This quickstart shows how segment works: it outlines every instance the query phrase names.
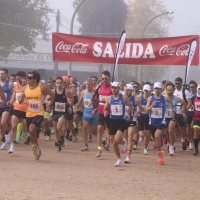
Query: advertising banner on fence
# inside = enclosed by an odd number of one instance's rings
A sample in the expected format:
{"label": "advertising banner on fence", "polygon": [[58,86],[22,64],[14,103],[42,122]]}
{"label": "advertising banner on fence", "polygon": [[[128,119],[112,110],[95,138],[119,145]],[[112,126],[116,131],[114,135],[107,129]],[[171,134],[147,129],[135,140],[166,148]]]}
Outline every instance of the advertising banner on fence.
{"label": "advertising banner on fence", "polygon": [[[197,48],[194,55],[191,65],[198,65],[199,61],[199,35],[191,35],[189,36],[172,37],[164,38],[139,38],[135,39],[127,38],[126,39],[123,49],[120,54],[118,64],[128,64],[151,65],[185,65],[186,64],[191,42],[194,38],[197,42]],[[52,38],[53,56],[53,60],[59,62],[76,62],[99,63],[107,63],[114,64],[117,49],[119,40],[118,38],[105,38],[91,37],[78,35],[74,35],[58,33],[53,33]]]}

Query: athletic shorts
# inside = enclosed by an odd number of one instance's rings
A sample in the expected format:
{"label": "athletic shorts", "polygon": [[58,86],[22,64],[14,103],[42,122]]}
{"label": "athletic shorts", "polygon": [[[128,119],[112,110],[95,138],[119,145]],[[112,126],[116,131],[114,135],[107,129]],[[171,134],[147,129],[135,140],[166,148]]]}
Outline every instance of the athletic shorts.
{"label": "athletic shorts", "polygon": [[83,112],[79,111],[77,111],[76,113],[81,119],[83,116]]}
{"label": "athletic shorts", "polygon": [[20,118],[25,119],[26,119],[26,112],[21,111],[13,109],[13,114],[11,114],[15,116],[19,119],[22,119]]}
{"label": "athletic shorts", "polygon": [[83,120],[88,122],[92,125],[97,125],[97,117],[93,117],[93,119],[91,116],[91,118],[83,116],[82,119]]}
{"label": "athletic shorts", "polygon": [[197,128],[200,129],[200,120],[193,120],[193,128]]}
{"label": "athletic shorts", "polygon": [[189,126],[192,122],[193,117],[194,113],[194,111],[187,111],[187,115],[186,124],[189,124]]}
{"label": "athletic shorts", "polygon": [[184,118],[183,119],[183,115],[179,114],[178,115],[177,113],[175,117],[178,122],[179,126],[182,127],[186,126],[186,122]]}
{"label": "athletic shorts", "polygon": [[110,115],[108,115],[105,117],[104,118],[104,114],[98,114],[97,125],[103,125],[104,126],[105,121],[108,129],[109,127],[110,129]]}
{"label": "athletic shorts", "polygon": [[54,122],[58,122],[59,117],[60,118],[64,118],[67,119],[67,115],[65,114],[54,114],[56,115],[52,115],[52,119]]}
{"label": "athletic shorts", "polygon": [[9,109],[9,107],[5,108],[0,108],[0,118],[4,112],[9,112],[10,107]]}
{"label": "athletic shorts", "polygon": [[73,108],[71,106],[72,110],[72,113],[70,115],[68,111],[66,112],[67,118],[67,120],[73,120],[74,112],[73,113]]}
{"label": "athletic shorts", "polygon": [[109,121],[110,125],[110,135],[114,135],[118,132],[116,131],[120,131],[124,132],[127,128],[127,124],[125,119],[119,120],[110,119],[110,123]]}
{"label": "athletic shorts", "polygon": [[128,127],[133,127],[137,125],[136,121],[126,121],[126,129],[130,128]]}
{"label": "athletic shorts", "polygon": [[169,126],[170,121],[176,121],[176,116],[175,114],[175,118],[165,118],[166,124],[165,123],[165,128],[168,128]]}
{"label": "athletic shorts", "polygon": [[162,132],[165,128],[165,124],[161,124],[157,126],[150,125],[151,131],[153,138],[155,138],[155,134],[156,130],[161,130]]}
{"label": "athletic shorts", "polygon": [[42,123],[44,117],[39,115],[38,115],[34,117],[26,117],[27,129],[29,130],[30,125],[33,124],[38,128],[41,127],[41,123]]}
{"label": "athletic shorts", "polygon": [[10,115],[14,115],[13,114],[14,107],[10,107],[9,112]]}
{"label": "athletic shorts", "polygon": [[151,127],[149,123],[149,117],[138,116],[137,121],[138,119],[138,131],[149,130],[151,130]]}

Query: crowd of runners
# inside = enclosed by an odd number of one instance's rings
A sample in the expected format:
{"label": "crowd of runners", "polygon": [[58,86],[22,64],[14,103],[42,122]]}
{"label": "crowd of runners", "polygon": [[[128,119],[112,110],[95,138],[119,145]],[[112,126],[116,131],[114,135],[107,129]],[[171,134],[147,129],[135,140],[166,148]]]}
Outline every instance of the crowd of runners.
{"label": "crowd of runners", "polygon": [[97,158],[103,156],[103,149],[109,151],[111,143],[117,157],[116,168],[122,164],[121,154],[128,154],[124,163],[130,163],[130,158],[133,150],[137,150],[138,141],[144,141],[144,155],[148,155],[149,145],[150,140],[154,141],[154,147],[158,152],[158,163],[164,165],[164,151],[161,150],[163,143],[167,145],[167,150],[170,156],[175,156],[175,140],[176,134],[181,133],[182,149],[184,151],[188,148],[194,151],[194,157],[199,154],[198,146],[199,142],[200,124],[200,86],[195,81],[191,80],[187,89],[183,84],[182,80],[179,76],[173,82],[165,81],[153,83],[140,81],[141,82],[131,81],[130,83],[120,82],[111,82],[110,71],[103,71],[101,75],[101,80],[97,81],[97,77],[93,76],[85,80],[82,85],[73,77],[64,76],[55,78],[56,80],[49,79],[45,81],[40,79],[40,74],[36,71],[32,71],[27,74],[23,71],[19,71],[15,74],[9,76],[8,69],[0,69],[0,110],[1,132],[1,141],[0,150],[4,150],[8,148],[8,154],[15,153],[16,144],[20,142],[21,137],[25,137],[25,145],[32,145],[32,150],[35,161],[40,160],[42,154],[38,142],[39,135],[42,129],[44,135],[46,135],[46,141],[51,140],[51,134],[55,133],[57,141],[55,143],[58,152],[61,152],[66,145],[67,140],[77,143],[77,138],[78,130],[82,129],[83,139],[84,143],[81,151],[85,151],[89,150],[89,144],[92,140],[92,135],[97,135]]}

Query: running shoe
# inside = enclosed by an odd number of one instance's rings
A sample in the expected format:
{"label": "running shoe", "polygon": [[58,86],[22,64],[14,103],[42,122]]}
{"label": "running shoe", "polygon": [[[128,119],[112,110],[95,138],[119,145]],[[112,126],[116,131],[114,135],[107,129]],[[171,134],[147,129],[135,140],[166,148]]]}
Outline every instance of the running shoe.
{"label": "running shoe", "polygon": [[143,140],[143,138],[141,137],[139,137],[139,142],[142,142]]}
{"label": "running shoe", "polygon": [[88,151],[88,149],[89,151],[88,146],[85,145],[81,150],[82,151]]}
{"label": "running shoe", "polygon": [[24,143],[24,144],[29,145],[30,143],[30,137],[28,137]]}
{"label": "running shoe", "polygon": [[16,137],[14,143],[19,144],[20,142],[20,138]]}
{"label": "running shoe", "polygon": [[58,142],[58,145],[57,152],[61,152],[62,150],[61,142]]}
{"label": "running shoe", "polygon": [[194,150],[194,147],[192,143],[189,143],[189,148],[190,150]]}
{"label": "running shoe", "polygon": [[103,154],[102,150],[98,150],[96,157],[101,157],[104,153]]}
{"label": "running shoe", "polygon": [[69,138],[70,133],[70,129],[68,129],[65,135],[66,140],[70,139]]}
{"label": "running shoe", "polygon": [[175,148],[174,146],[170,146],[169,150],[169,154],[170,156],[174,156]]}
{"label": "running shoe", "polygon": [[35,161],[39,161],[41,157],[42,153],[40,149],[39,150],[38,146],[33,146],[32,148],[33,154]]}
{"label": "running shoe", "polygon": [[47,136],[45,140],[46,141],[50,141],[51,140],[51,136]]}
{"label": "running shoe", "polygon": [[82,129],[82,123],[83,122],[79,121],[77,126],[78,126],[79,129]]}
{"label": "running shoe", "polygon": [[88,142],[92,142],[92,135],[88,135]]}
{"label": "running shoe", "polygon": [[10,142],[10,133],[6,134],[8,135],[5,135],[5,141],[8,145]]}
{"label": "running shoe", "polygon": [[107,151],[109,151],[109,144],[105,144],[107,145],[104,145],[104,149]]}
{"label": "running shoe", "polygon": [[23,137],[26,139],[28,138],[28,133],[24,133]]}
{"label": "running shoe", "polygon": [[70,133],[69,140],[70,141],[72,141],[72,135]]}
{"label": "running shoe", "polygon": [[77,142],[78,138],[77,140],[77,137],[73,137],[72,142]]}
{"label": "running shoe", "polygon": [[144,155],[148,155],[148,151],[145,147],[144,150]]}
{"label": "running shoe", "polygon": [[189,140],[186,140],[186,144],[188,148],[190,144]]}
{"label": "running shoe", "polygon": [[106,144],[106,139],[104,138],[103,137],[102,142],[103,148]]}
{"label": "running shoe", "polygon": [[114,166],[117,167],[118,167],[122,164],[122,160],[120,159],[118,159]]}
{"label": "running shoe", "polygon": [[122,139],[124,140],[124,143],[121,148],[121,154],[125,154],[127,150],[127,144],[126,139]]}
{"label": "running shoe", "polygon": [[58,147],[59,145],[59,143],[57,142],[55,142],[55,146]]}
{"label": "running shoe", "polygon": [[0,150],[4,150],[8,144],[5,142],[3,142],[0,148]]}
{"label": "running shoe", "polygon": [[165,136],[163,140],[164,145],[167,145],[167,138]]}
{"label": "running shoe", "polygon": [[38,153],[39,154],[35,157],[35,161],[40,161],[41,158],[43,154],[43,153],[39,148]]}
{"label": "running shoe", "polygon": [[182,147],[183,151],[187,150],[187,144],[184,140],[182,143]]}
{"label": "running shoe", "polygon": [[133,145],[133,150],[137,150],[137,145]]}
{"label": "running shoe", "polygon": [[66,142],[64,138],[63,137],[63,141],[61,138],[61,147],[64,148],[66,147]]}
{"label": "running shoe", "polygon": [[131,158],[127,157],[124,162],[125,163],[130,164],[130,159]]}
{"label": "running shoe", "polygon": [[162,165],[164,165],[164,152],[162,151],[158,151],[158,163]]}
{"label": "running shoe", "polygon": [[8,152],[8,154],[10,154],[15,152],[15,149],[13,143],[12,145],[11,143],[10,148]]}
{"label": "running shoe", "polygon": [[200,155],[199,154],[199,151],[195,151],[193,155],[196,156]]}

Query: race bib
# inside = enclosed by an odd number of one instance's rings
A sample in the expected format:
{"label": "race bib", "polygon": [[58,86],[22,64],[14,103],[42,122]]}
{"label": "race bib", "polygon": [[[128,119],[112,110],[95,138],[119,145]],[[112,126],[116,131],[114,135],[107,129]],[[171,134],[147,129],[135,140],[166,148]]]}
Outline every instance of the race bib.
{"label": "race bib", "polygon": [[[4,93],[6,99],[7,101],[7,93]],[[2,100],[0,96],[0,103],[2,103]]]}
{"label": "race bib", "polygon": [[19,103],[19,101],[21,97],[22,93],[16,93],[16,103]]}
{"label": "race bib", "polygon": [[[125,116],[128,116],[129,112],[129,106],[125,106]],[[133,116],[133,108],[132,111],[131,116]]]}
{"label": "race bib", "polygon": [[65,112],[66,103],[55,102],[55,111],[58,112]]}
{"label": "race bib", "polygon": [[[146,109],[146,105],[142,105],[143,109],[145,110]],[[144,110],[142,113],[143,114],[147,114]]]}
{"label": "race bib", "polygon": [[163,112],[162,108],[152,108],[151,111],[151,117],[154,118],[162,118],[162,112]]}
{"label": "race bib", "polygon": [[200,102],[195,102],[195,111],[200,111]]}
{"label": "race bib", "polygon": [[106,96],[100,95],[99,98],[99,104],[101,105],[105,105],[106,99],[108,96]]}
{"label": "race bib", "polygon": [[112,115],[119,116],[121,116],[123,114],[122,109],[122,105],[111,105],[111,111]]}
{"label": "race bib", "polygon": [[168,118],[172,118],[172,113],[171,109],[166,109],[165,113],[165,117]]}
{"label": "race bib", "polygon": [[34,101],[29,101],[29,103],[28,110],[34,112],[40,112],[40,105],[41,107],[40,102]]}
{"label": "race bib", "polygon": [[86,108],[90,108],[91,106],[91,99],[84,99],[84,107]]}

